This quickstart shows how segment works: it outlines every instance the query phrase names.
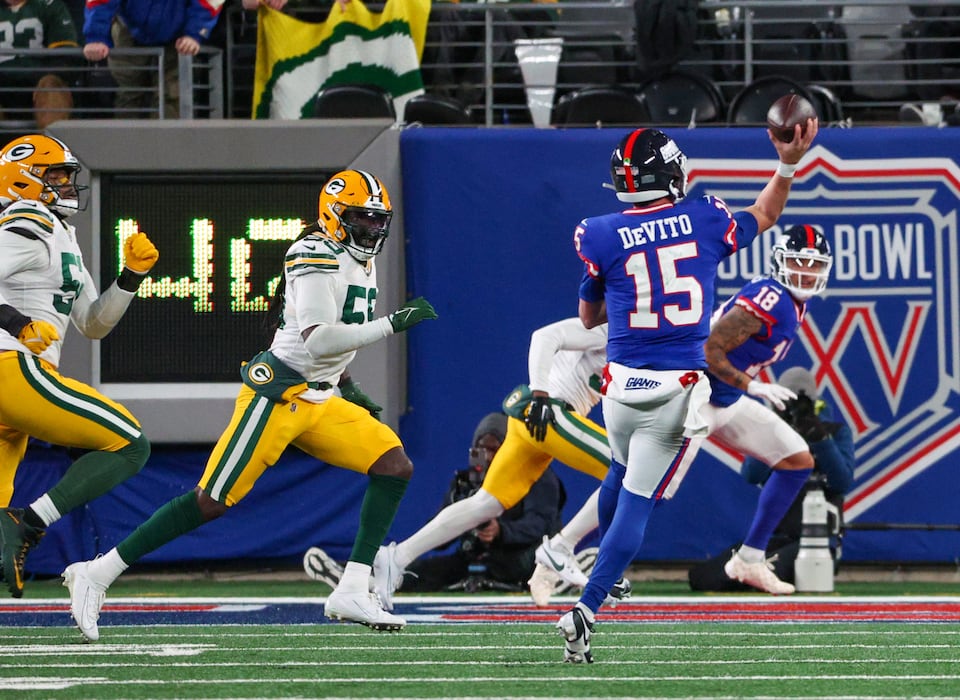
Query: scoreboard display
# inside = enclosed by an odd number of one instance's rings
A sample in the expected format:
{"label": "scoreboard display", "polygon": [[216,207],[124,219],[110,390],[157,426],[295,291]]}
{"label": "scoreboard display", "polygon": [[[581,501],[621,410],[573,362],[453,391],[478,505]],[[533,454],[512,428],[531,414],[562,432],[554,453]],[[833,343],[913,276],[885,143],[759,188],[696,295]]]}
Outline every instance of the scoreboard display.
{"label": "scoreboard display", "polygon": [[279,282],[285,250],[307,223],[317,219],[317,195],[331,172],[305,175],[277,174],[232,175],[193,173],[186,175],[106,173],[101,179],[99,252],[102,290],[113,282],[123,265],[123,240],[136,232],[145,232],[159,249],[160,259],[147,276],[121,323],[100,343],[100,380],[105,383],[166,382],[238,382],[240,363],[265,347],[271,337],[264,325],[267,308]]}

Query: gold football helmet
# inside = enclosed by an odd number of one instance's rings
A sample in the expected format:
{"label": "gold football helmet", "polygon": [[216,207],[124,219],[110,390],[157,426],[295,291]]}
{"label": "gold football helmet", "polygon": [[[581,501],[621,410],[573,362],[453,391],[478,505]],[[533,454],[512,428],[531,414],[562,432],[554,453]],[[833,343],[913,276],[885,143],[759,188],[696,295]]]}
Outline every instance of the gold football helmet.
{"label": "gold football helmet", "polygon": [[343,246],[357,261],[366,262],[380,252],[389,233],[392,211],[389,196],[386,189],[378,178],[367,172],[359,170],[344,170],[333,175],[321,189],[318,205],[319,215],[318,223],[324,232]]}
{"label": "gold football helmet", "polygon": [[13,140],[0,150],[0,208],[22,199],[39,201],[65,218],[79,210],[79,188],[74,180],[82,167],[65,144],[57,139],[41,134],[29,134]]}

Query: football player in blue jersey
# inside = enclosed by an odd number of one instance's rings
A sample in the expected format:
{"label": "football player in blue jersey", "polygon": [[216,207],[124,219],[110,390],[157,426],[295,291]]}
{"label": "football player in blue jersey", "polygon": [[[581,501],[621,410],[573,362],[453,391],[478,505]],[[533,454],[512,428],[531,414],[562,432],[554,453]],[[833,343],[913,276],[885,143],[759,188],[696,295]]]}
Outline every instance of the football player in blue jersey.
{"label": "football player in blue jersey", "polygon": [[[718,265],[777,221],[787,201],[794,171],[817,135],[817,119],[809,119],[804,130],[798,124],[791,142],[780,142],[767,130],[780,161],[772,177],[751,206],[735,214],[717,197],[685,198],[687,183],[686,156],[672,139],[657,129],[636,129],[622,138],[611,155],[611,173],[617,198],[628,205],[624,210],[582,220],[574,232],[575,247],[585,266],[579,293],[579,317],[587,328],[608,322],[607,362],[602,390],[602,407],[613,463],[602,483],[598,506],[601,538],[597,560],[577,605],[559,618],[556,627],[565,639],[564,660],[576,663],[592,663],[590,644],[595,614],[612,586],[639,551],[652,508],[670,486],[692,438],[705,436],[708,425],[700,414],[710,395],[704,344],[708,336]],[[745,389],[754,396],[770,398],[769,384],[753,382]]]}
{"label": "football player in blue jersey", "polygon": [[[765,550],[776,527],[808,479],[815,462],[806,440],[773,410],[746,395],[764,397],[779,411],[798,396],[786,386],[761,383],[755,378],[760,371],[783,358],[791,346],[807,313],[807,301],[825,289],[832,264],[831,248],[822,233],[807,224],[788,229],[777,238],[772,253],[772,275],[755,278],[717,309],[705,348],[711,392],[710,403],[701,410],[712,439],[768,465],[773,470],[763,488],[751,526],[741,547],[723,567],[728,577],[773,594],[792,594],[795,586],[779,579],[765,558]],[[690,445],[677,472],[682,478],[703,440],[697,439]]]}

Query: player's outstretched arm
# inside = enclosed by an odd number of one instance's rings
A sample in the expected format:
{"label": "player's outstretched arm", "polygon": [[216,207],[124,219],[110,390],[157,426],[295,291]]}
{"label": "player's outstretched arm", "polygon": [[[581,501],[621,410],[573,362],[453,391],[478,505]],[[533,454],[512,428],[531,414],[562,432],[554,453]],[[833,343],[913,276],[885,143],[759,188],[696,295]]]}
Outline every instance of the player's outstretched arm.
{"label": "player's outstretched arm", "polygon": [[779,219],[788,198],[796,166],[809,149],[818,132],[818,119],[810,119],[802,135],[798,124],[794,138],[790,143],[785,143],[777,139],[771,130],[767,130],[768,136],[777,151],[779,160],[776,172],[758,196],[754,204],[745,209],[756,217],[760,233],[769,228]]}
{"label": "player's outstretched arm", "polygon": [[109,286],[101,295],[97,296],[95,282],[86,270],[84,270],[85,279],[82,291],[75,301],[71,313],[72,320],[81,333],[90,339],[99,339],[105,337],[117,325],[132,301],[138,288],[159,258],[158,250],[146,234],[140,232],[130,236],[123,242],[124,266],[115,283]]}
{"label": "player's outstretched arm", "polygon": [[357,349],[370,344],[391,334],[405,331],[425,320],[438,318],[436,312],[428,301],[421,297],[407,302],[394,312],[368,323],[350,325],[329,323],[314,325],[306,328],[301,334],[307,351],[314,359]]}

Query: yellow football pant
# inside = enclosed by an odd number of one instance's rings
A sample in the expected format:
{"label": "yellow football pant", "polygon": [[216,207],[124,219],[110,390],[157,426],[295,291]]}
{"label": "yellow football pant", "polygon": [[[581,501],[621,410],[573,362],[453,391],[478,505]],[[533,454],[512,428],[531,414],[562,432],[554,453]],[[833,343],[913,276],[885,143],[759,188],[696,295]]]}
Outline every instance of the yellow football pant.
{"label": "yellow football pant", "polygon": [[549,427],[543,443],[533,440],[522,420],[510,417],[505,441],[495,455],[481,487],[497,499],[506,511],[521,501],[554,459],[572,468],[601,480],[606,475],[610,462],[610,451],[604,429],[589,419],[571,411],[555,409],[556,424]]}
{"label": "yellow football pant", "polygon": [[320,405],[298,399],[285,403],[275,403],[243,385],[238,396],[230,423],[214,448],[199,484],[212,498],[228,506],[234,505],[246,495],[266,469],[277,461],[287,446],[292,444],[320,461],[365,474],[376,460],[391,449],[402,446],[400,440],[390,427],[374,419],[366,410],[335,395]]}
{"label": "yellow football pant", "polygon": [[0,507],[8,506],[12,497],[15,472],[25,453],[29,437],[61,446],[99,451],[116,452],[141,436],[140,424],[124,406],[111,400],[82,382],[60,375],[51,364],[34,356],[15,351],[0,352],[0,482]]}

